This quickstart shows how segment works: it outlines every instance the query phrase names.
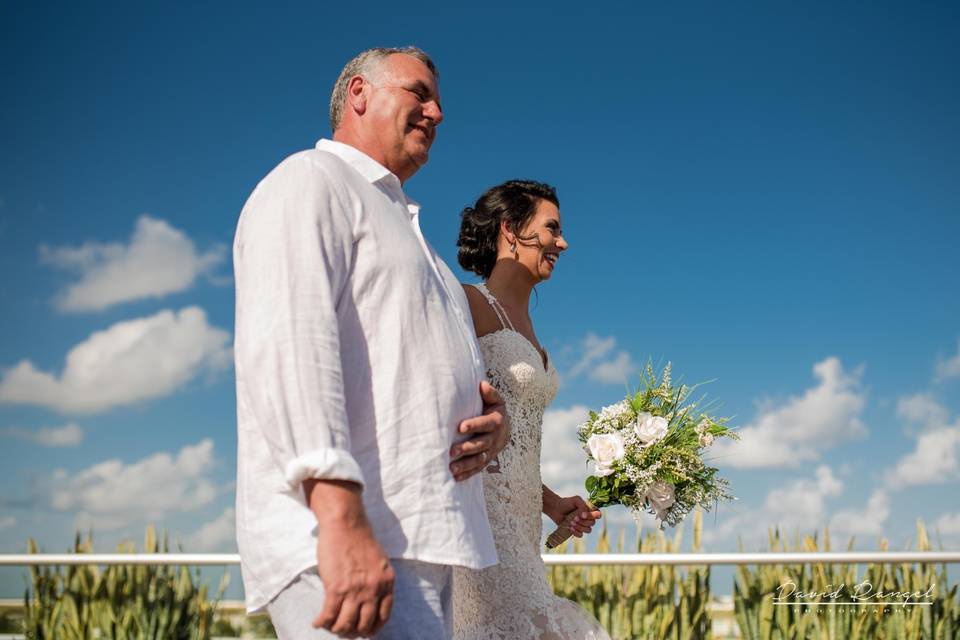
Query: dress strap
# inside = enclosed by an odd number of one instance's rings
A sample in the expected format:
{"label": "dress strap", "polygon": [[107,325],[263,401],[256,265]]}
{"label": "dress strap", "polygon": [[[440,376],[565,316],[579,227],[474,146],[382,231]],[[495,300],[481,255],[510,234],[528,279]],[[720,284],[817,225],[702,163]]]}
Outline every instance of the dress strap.
{"label": "dress strap", "polygon": [[499,319],[502,328],[508,328],[513,331],[516,331],[507,314],[497,299],[489,291],[484,283],[480,283],[471,285],[481,293],[493,309]]}

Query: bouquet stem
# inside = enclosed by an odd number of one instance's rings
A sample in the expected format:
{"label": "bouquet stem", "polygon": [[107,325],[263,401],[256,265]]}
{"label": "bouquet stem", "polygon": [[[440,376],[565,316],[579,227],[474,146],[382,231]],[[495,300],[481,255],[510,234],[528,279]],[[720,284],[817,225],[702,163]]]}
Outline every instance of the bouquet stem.
{"label": "bouquet stem", "polygon": [[[574,510],[569,513],[551,534],[547,537],[545,545],[547,549],[552,549],[557,547],[573,535],[572,523],[574,518],[578,515],[579,510]],[[587,505],[590,510],[594,509],[593,505],[587,502]]]}

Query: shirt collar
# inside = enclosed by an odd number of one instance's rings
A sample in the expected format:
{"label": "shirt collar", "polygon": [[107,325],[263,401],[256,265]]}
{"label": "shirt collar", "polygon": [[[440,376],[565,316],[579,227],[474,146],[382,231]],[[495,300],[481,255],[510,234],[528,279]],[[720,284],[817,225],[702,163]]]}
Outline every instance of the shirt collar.
{"label": "shirt collar", "polygon": [[401,193],[409,208],[413,207],[419,212],[420,204],[407,197],[397,176],[391,172],[385,167],[357,148],[340,142],[323,138],[316,143],[316,149],[334,154],[343,160],[357,171],[372,184],[382,183],[388,188]]}
{"label": "shirt collar", "polygon": [[316,145],[316,149],[329,152],[341,158],[355,169],[369,181],[375,183],[389,176],[400,182],[388,169],[355,147],[339,142],[327,139],[320,139]]}

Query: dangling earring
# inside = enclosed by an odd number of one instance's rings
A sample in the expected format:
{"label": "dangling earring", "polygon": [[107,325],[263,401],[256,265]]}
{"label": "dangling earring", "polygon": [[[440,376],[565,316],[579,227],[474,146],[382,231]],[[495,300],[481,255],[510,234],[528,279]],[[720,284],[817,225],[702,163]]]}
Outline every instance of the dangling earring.
{"label": "dangling earring", "polygon": [[517,249],[517,244],[515,240],[511,245],[510,248],[511,253],[516,253]]}

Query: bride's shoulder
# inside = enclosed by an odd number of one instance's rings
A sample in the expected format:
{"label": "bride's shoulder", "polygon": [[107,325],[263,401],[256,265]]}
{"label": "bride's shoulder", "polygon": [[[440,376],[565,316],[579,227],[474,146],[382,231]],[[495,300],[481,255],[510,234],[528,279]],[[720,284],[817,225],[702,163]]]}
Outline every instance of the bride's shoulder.
{"label": "bride's shoulder", "polygon": [[462,284],[470,308],[476,335],[481,336],[494,332],[502,328],[499,320],[494,310],[487,301],[482,292],[478,290],[475,286],[468,284]]}

